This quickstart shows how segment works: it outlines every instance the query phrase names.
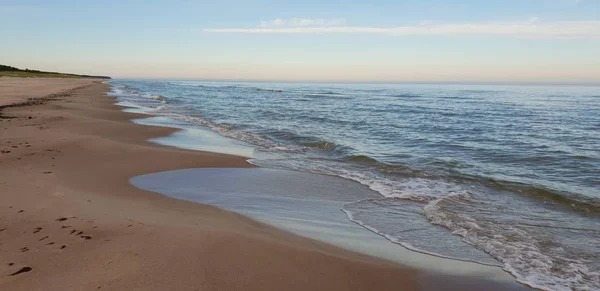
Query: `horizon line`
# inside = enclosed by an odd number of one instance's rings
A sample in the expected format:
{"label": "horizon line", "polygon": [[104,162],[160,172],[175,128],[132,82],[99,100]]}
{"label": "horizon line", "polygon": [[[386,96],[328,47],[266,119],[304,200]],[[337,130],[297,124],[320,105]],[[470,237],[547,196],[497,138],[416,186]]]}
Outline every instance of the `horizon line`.
{"label": "horizon line", "polygon": [[507,85],[530,86],[581,86],[600,87],[600,82],[596,83],[584,82],[579,83],[573,82],[546,82],[542,81],[538,82],[526,82],[504,81],[392,81],[352,80],[342,81],[344,80],[277,80],[255,79],[222,79],[200,78],[157,77],[115,77],[108,75],[114,80],[129,80],[133,79],[144,80],[186,81],[222,82],[238,82],[261,83],[308,83],[331,84],[418,84],[441,85]]}

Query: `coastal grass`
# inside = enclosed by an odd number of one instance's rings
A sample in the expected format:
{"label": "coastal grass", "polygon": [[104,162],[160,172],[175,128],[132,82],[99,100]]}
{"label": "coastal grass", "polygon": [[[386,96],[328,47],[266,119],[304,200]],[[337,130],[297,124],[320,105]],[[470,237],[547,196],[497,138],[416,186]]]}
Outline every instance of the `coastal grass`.
{"label": "coastal grass", "polygon": [[104,76],[98,76],[84,75],[64,73],[54,72],[50,72],[35,70],[31,70],[27,69],[23,70],[15,67],[4,65],[0,65],[0,77],[7,77],[30,78],[84,78],[91,78],[110,79],[110,77]]}
{"label": "coastal grass", "polygon": [[42,72],[18,71],[0,71],[0,77],[9,77],[32,78],[83,78],[82,76],[73,74]]}

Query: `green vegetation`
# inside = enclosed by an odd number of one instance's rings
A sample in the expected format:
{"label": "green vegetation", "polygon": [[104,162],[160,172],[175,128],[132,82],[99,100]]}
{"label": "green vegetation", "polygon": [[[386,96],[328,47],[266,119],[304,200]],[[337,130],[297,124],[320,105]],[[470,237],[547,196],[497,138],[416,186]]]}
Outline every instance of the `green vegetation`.
{"label": "green vegetation", "polygon": [[0,65],[0,77],[15,77],[32,78],[36,77],[55,78],[91,78],[110,79],[110,77],[104,76],[100,76],[82,75],[72,74],[53,72],[48,72],[36,70],[31,70],[27,69],[23,70],[15,67],[4,65]]}

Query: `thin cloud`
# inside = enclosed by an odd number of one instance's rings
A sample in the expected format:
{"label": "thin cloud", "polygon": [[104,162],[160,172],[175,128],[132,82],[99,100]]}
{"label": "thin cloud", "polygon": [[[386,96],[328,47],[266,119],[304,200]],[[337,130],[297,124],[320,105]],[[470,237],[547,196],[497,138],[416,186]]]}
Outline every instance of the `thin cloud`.
{"label": "thin cloud", "polygon": [[346,24],[346,19],[342,18],[327,19],[319,18],[314,19],[304,18],[296,18],[284,19],[279,18],[268,21],[262,21],[258,27],[264,28],[281,27],[299,27],[318,26],[322,27],[331,26],[341,26]]}
{"label": "thin cloud", "polygon": [[541,22],[536,17],[524,22],[504,23],[479,23],[445,24],[424,23],[420,25],[412,26],[386,27],[371,27],[338,25],[328,26],[321,25],[317,26],[286,25],[270,25],[253,28],[213,28],[203,29],[204,32],[213,33],[262,34],[373,34],[402,36],[409,35],[464,35],[497,36],[546,37],[544,38],[568,37],[593,38],[600,37],[600,21],[573,21]]}

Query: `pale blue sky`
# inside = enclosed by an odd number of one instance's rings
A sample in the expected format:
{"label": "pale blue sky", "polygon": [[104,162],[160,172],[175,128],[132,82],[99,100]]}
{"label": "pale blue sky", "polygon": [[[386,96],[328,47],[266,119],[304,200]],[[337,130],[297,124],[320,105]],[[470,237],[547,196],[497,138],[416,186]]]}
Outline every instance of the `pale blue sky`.
{"label": "pale blue sky", "polygon": [[0,62],[21,67],[126,77],[261,80],[330,81],[437,81],[587,83],[600,83],[600,0],[414,1],[297,1],[293,4],[288,1],[150,1],[0,0]]}

